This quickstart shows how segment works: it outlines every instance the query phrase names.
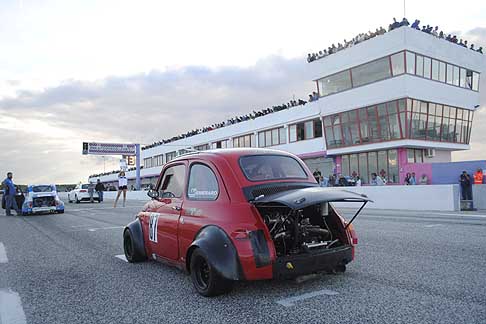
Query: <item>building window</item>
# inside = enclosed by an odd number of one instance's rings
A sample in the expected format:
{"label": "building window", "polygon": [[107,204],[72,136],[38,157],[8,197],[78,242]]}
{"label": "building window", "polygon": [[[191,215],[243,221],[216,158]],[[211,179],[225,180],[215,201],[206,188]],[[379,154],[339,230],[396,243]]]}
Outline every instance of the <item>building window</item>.
{"label": "building window", "polygon": [[172,160],[176,158],[177,156],[177,152],[173,151],[173,152],[166,153],[166,161],[167,163]]}
{"label": "building window", "polygon": [[153,167],[158,166],[160,166],[164,164],[163,161],[163,154],[159,155],[158,155],[154,157],[153,156],[153,161],[152,165]]}
{"label": "building window", "polygon": [[194,150],[201,151],[209,150],[210,148],[209,144],[201,144],[203,145],[194,146]]}
{"label": "building window", "polygon": [[315,138],[322,137],[322,123],[320,119],[316,119],[307,121],[292,125],[289,126],[289,136],[290,142],[292,142],[311,139]]}
{"label": "building window", "polygon": [[254,135],[252,134],[247,134],[249,135],[245,135],[233,138],[233,147],[237,148],[240,147],[253,147],[255,146],[255,142]]}
{"label": "building window", "polygon": [[418,76],[461,87],[479,91],[479,73],[464,69],[465,73],[463,74],[463,68],[408,51],[403,51],[398,53],[375,60],[334,74],[317,80],[319,91],[321,96],[325,96],[374,82],[382,80],[405,73]]}
{"label": "building window", "polygon": [[258,143],[259,147],[266,147],[278,145],[287,143],[286,142],[285,131],[283,127],[279,128],[277,128],[269,130],[259,132],[258,135]]}
{"label": "building window", "polygon": [[144,158],[144,168],[151,168],[152,166],[152,158]]}
{"label": "building window", "polygon": [[213,142],[211,146],[214,149],[228,148],[228,142],[230,141],[226,140],[222,140],[222,141]]}
{"label": "building window", "polygon": [[392,70],[393,76],[399,75],[405,73],[405,65],[404,52],[400,52],[391,56],[391,60]]}
{"label": "building window", "polygon": [[467,144],[469,140],[473,113],[466,109],[457,108],[413,99],[402,99],[362,108],[323,117],[327,149],[408,138],[413,139],[436,141]]}
{"label": "building window", "polygon": [[388,183],[399,183],[399,176],[398,153],[396,149],[388,150],[360,153],[358,154],[342,155],[342,164],[341,173],[345,176],[354,177],[359,176],[364,184],[369,183],[371,173],[375,173],[385,178]]}
{"label": "building window", "polygon": [[424,161],[424,150],[420,149],[407,149],[407,162],[410,163],[423,163]]}
{"label": "building window", "polygon": [[349,70],[347,70],[342,72],[329,76],[319,80],[318,81],[319,88],[321,96],[326,96],[335,93],[343,91],[352,88],[351,82],[351,78]]}
{"label": "building window", "polygon": [[353,86],[355,87],[367,84],[381,80],[386,78],[391,77],[390,65],[388,57],[385,57],[363,65],[353,68],[352,69]]}

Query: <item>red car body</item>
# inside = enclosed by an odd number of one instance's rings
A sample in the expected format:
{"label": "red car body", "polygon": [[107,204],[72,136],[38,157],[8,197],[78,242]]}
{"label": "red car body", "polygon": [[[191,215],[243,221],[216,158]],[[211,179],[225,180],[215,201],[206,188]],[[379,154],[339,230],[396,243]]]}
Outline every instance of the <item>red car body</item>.
{"label": "red car body", "polygon": [[[191,273],[192,269],[191,259],[195,251],[203,264],[198,279],[217,280],[216,287],[196,287],[199,293],[207,296],[214,295],[227,291],[234,280],[258,280],[290,277],[320,271],[344,271],[346,264],[352,261],[357,238],[351,224],[346,222],[328,202],[333,201],[353,201],[366,203],[368,199],[355,193],[319,187],[311,172],[299,158],[286,152],[260,149],[226,149],[187,154],[167,163],[163,168],[155,190],[148,193],[153,199],[146,204],[133,222],[126,227],[124,234],[124,248],[127,259],[132,262],[152,259],[171,264]],[[193,275],[193,282],[198,280]]]}

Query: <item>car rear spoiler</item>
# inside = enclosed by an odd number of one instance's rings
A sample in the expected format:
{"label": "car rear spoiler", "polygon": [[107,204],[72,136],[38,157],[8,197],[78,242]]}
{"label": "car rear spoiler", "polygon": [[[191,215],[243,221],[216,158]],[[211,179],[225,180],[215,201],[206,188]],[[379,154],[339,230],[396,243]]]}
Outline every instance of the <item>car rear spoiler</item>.
{"label": "car rear spoiler", "polygon": [[259,207],[263,207],[275,204],[283,205],[292,209],[301,209],[315,204],[329,202],[354,202],[363,203],[363,204],[349,222],[347,222],[346,228],[349,226],[362,210],[368,202],[374,202],[364,194],[360,194],[347,190],[340,190],[322,187],[309,187],[307,188],[303,188],[290,190],[266,196],[260,195],[250,202]]}

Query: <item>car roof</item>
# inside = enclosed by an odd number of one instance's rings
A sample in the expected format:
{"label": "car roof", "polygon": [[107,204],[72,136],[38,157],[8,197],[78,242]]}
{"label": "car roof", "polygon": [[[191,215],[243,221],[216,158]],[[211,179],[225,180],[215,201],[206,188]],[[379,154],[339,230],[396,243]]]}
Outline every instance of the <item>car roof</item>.
{"label": "car roof", "polygon": [[277,150],[272,149],[256,148],[227,148],[225,149],[214,149],[202,151],[192,152],[187,153],[180,156],[170,161],[171,162],[180,160],[184,160],[192,158],[204,159],[206,157],[217,156],[222,157],[226,159],[231,159],[238,158],[242,156],[253,155],[259,155],[266,154],[273,155],[294,156],[288,152]]}

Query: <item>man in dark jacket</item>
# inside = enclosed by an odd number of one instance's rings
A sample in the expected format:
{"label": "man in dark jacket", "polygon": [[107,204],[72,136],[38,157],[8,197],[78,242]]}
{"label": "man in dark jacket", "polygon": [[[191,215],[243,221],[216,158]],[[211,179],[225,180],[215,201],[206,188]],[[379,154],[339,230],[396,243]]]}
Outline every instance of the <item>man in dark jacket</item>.
{"label": "man in dark jacket", "polygon": [[472,182],[469,174],[465,171],[464,170],[460,177],[459,181],[460,181],[461,190],[462,200],[472,200]]}
{"label": "man in dark jacket", "polygon": [[105,186],[100,182],[100,178],[99,180],[98,178],[97,183],[95,187],[95,190],[98,194],[99,199],[99,203],[101,203],[103,200],[103,193],[105,190]]}
{"label": "man in dark jacket", "polygon": [[16,212],[18,216],[21,212],[18,206],[15,198],[16,192],[16,188],[12,180],[13,176],[12,172],[8,172],[7,177],[3,182],[5,202],[6,215],[8,216],[12,216],[11,211],[12,207]]}

